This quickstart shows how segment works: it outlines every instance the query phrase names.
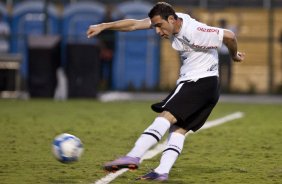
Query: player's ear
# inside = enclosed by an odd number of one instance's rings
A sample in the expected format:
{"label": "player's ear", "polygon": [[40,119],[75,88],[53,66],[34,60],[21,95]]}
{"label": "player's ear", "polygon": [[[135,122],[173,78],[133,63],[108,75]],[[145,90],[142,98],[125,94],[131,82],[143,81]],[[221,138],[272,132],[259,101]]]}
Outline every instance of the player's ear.
{"label": "player's ear", "polygon": [[176,21],[175,20],[173,16],[171,14],[168,18],[168,22],[172,24]]}

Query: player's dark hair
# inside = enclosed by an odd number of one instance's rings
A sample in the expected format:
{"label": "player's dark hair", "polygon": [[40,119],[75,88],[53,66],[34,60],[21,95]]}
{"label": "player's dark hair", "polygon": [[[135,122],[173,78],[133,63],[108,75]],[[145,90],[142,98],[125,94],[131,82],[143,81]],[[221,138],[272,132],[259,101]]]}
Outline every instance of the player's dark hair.
{"label": "player's dark hair", "polygon": [[171,5],[165,2],[158,2],[150,11],[148,14],[149,17],[152,18],[159,15],[162,19],[167,20],[168,20],[168,18],[171,14],[176,20],[178,17],[175,12]]}

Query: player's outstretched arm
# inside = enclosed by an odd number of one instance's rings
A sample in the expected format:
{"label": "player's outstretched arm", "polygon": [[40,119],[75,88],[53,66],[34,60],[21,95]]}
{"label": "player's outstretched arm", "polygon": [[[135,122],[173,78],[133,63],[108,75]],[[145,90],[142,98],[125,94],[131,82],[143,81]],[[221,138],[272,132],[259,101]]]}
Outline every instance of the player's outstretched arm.
{"label": "player's outstretched arm", "polygon": [[131,31],[143,29],[147,29],[151,28],[151,22],[149,18],[146,18],[141,20],[131,19],[127,19],[111,22],[98,24],[94,25],[90,25],[87,31],[87,37],[90,38],[97,35],[104,30],[108,30],[127,31]]}
{"label": "player's outstretched arm", "polygon": [[235,35],[232,31],[228,30],[224,30],[223,42],[227,47],[229,50],[230,55],[235,62],[239,62],[243,61],[245,57],[245,53],[241,52],[238,52],[237,49],[237,40]]}

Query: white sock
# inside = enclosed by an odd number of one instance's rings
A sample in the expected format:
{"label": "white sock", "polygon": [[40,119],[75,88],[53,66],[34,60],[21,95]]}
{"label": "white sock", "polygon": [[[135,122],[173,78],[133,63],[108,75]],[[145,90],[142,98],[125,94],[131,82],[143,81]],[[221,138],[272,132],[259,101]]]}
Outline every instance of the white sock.
{"label": "white sock", "polygon": [[176,160],[181,152],[183,148],[185,137],[185,135],[178,133],[173,132],[170,136],[165,150],[163,152],[160,162],[160,164],[154,171],[160,174],[169,173]]}
{"label": "white sock", "polygon": [[141,158],[145,153],[148,149],[149,149],[159,141],[160,141],[162,137],[170,127],[170,122],[166,119],[162,117],[157,117],[154,121],[143,133],[136,142],[134,148],[126,155],[132,157],[137,157]]}

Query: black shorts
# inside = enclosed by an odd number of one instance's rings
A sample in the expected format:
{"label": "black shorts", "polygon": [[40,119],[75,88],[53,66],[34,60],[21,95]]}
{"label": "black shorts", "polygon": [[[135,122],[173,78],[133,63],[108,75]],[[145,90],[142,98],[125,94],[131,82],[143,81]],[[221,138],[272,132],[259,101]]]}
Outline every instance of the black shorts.
{"label": "black shorts", "polygon": [[162,102],[154,104],[150,107],[156,112],[160,112],[167,111],[171,113],[177,120],[176,125],[187,130],[187,131],[191,130],[195,132],[202,127],[205,122],[210,114],[212,110],[218,101],[219,97],[219,84],[217,75],[212,77],[208,77],[200,79],[195,82],[188,81],[182,82],[176,86],[176,87]]}

